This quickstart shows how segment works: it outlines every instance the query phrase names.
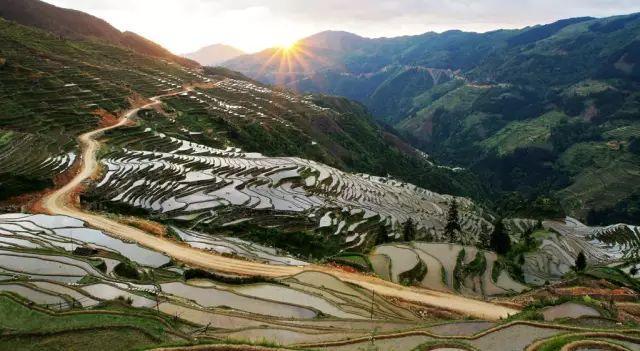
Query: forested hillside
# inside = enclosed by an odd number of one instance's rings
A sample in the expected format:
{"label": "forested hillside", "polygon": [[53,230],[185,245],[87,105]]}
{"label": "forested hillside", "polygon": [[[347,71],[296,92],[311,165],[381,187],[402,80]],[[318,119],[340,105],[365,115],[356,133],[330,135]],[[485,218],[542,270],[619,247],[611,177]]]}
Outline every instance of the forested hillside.
{"label": "forested hillside", "polygon": [[501,30],[482,34],[453,31],[395,38],[369,39],[341,33],[326,32],[300,41],[302,64],[274,71],[267,69],[257,75],[251,68],[252,56],[240,57],[225,64],[255,78],[283,84],[303,91],[318,91],[350,97],[363,102],[380,122],[392,125],[415,145],[441,162],[467,167],[480,176],[498,196],[491,199],[498,209],[527,213],[530,203],[539,204],[533,212],[561,216],[566,213],[582,218],[592,224],[603,224],[638,219],[640,204],[640,159],[637,148],[640,131],[640,13],[601,19],[575,18],[518,30]]}

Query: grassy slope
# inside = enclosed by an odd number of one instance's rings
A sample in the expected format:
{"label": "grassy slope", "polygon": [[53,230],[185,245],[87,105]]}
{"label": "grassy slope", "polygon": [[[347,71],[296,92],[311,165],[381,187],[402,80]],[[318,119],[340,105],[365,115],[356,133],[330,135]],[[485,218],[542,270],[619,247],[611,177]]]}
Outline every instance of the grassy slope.
{"label": "grassy slope", "polygon": [[7,350],[19,350],[32,351],[40,350],[63,351],[82,351],[90,349],[101,350],[125,351],[135,349],[144,349],[158,343],[145,334],[137,330],[128,328],[111,328],[109,329],[103,329],[69,332],[63,332],[55,334],[36,336],[31,335],[27,336],[6,337],[0,339],[0,349]]}
{"label": "grassy slope", "polygon": [[[139,71],[152,77],[169,74],[188,82],[194,78],[173,65],[120,48],[95,42],[69,41],[35,29],[0,20],[1,55],[8,60],[2,69],[11,75],[2,75],[6,80],[0,87],[6,98],[0,100],[0,130],[18,130],[31,133],[53,149],[51,153],[73,150],[75,145],[71,140],[79,133],[95,127],[99,120],[93,113],[98,107],[115,115],[129,105],[127,98],[133,95],[148,97],[159,93],[154,81],[140,76]],[[477,195],[481,189],[470,174],[460,174],[432,167],[418,156],[407,144],[376,126],[362,106],[344,99],[316,95],[313,100],[318,104],[332,109],[328,112],[317,112],[302,105],[288,106],[293,115],[286,110],[273,112],[297,126],[298,130],[276,125],[265,127],[260,124],[227,119],[228,123],[216,124],[216,114],[209,111],[190,111],[188,107],[176,103],[172,105],[179,113],[186,127],[212,129],[217,133],[227,133],[232,144],[253,151],[259,151],[268,155],[308,157],[346,170],[384,175],[389,172],[398,177],[435,191],[465,195]],[[100,78],[101,85],[85,87],[98,95],[88,101],[84,99],[83,92],[73,91],[61,94],[64,99],[56,100],[67,83],[91,82],[95,78]],[[44,117],[40,112],[45,107],[33,103],[34,93],[48,104]],[[176,126],[165,125],[167,133],[181,134]],[[212,72],[224,76],[240,77],[232,72]],[[87,109],[87,101],[98,104]],[[17,125],[17,116],[24,116]],[[221,146],[211,140],[211,146]],[[319,146],[312,146],[312,141],[317,141]],[[13,97],[8,91],[19,93]]]}
{"label": "grassy slope", "polygon": [[64,313],[60,314],[48,313],[28,307],[7,296],[0,296],[0,313],[3,317],[0,321],[0,328],[10,332],[10,336],[0,337],[0,349],[17,349],[36,350],[40,349],[55,350],[83,350],[90,346],[97,349],[127,350],[149,346],[175,339],[166,331],[171,328],[148,312],[127,307],[120,307],[114,306],[113,312]]}
{"label": "grassy slope", "polygon": [[[516,30],[504,30],[480,34],[455,31],[370,41],[342,57],[343,65],[328,71],[317,72],[300,81],[300,89],[345,95],[360,100],[375,112],[380,120],[393,123],[419,146],[442,162],[474,168],[480,174],[500,172],[484,178],[497,193],[521,190],[491,181],[530,172],[531,167],[539,169],[540,176],[524,180],[525,196],[559,196],[564,204],[575,203],[565,194],[578,193],[578,202],[592,203],[599,192],[588,193],[579,189],[562,191],[573,183],[584,183],[576,188],[595,186],[591,172],[612,174],[611,167],[581,168],[569,176],[558,161],[568,147],[597,138],[566,138],[564,147],[553,147],[551,138],[562,113],[572,123],[583,121],[594,129],[594,134],[606,141],[626,142],[638,132],[640,57],[640,13],[600,19],[578,18]],[[458,78],[432,87],[427,84],[413,84],[419,79],[420,71],[402,79],[407,84],[397,89],[384,89],[404,68],[417,66],[453,70]],[[627,175],[621,188],[627,191],[616,193],[618,203],[628,201],[638,179]],[[532,149],[529,154],[542,154],[536,149],[543,148],[548,154],[540,161],[533,157],[521,157],[515,153],[520,148]],[[596,206],[615,211],[616,201],[608,200]],[[583,215],[574,204],[566,208],[572,215]],[[635,169],[635,161],[626,155],[624,166]],[[568,134],[566,130],[556,130],[556,137]],[[549,184],[535,180],[542,177],[549,178]],[[233,64],[242,69],[242,59]]]}
{"label": "grassy slope", "polygon": [[0,310],[3,316],[10,316],[10,318],[4,318],[0,321],[2,328],[18,332],[56,332],[81,328],[87,328],[98,327],[107,325],[114,326],[136,326],[156,337],[163,335],[166,328],[163,324],[152,318],[141,316],[97,313],[85,314],[53,315],[31,309],[7,297],[0,297]]}
{"label": "grassy slope", "polygon": [[524,122],[516,121],[510,123],[495,134],[479,143],[485,150],[501,155],[512,153],[515,149],[535,145],[545,147],[550,147],[549,143],[549,139],[552,127],[558,123],[565,117],[563,113],[552,111],[533,120]]}

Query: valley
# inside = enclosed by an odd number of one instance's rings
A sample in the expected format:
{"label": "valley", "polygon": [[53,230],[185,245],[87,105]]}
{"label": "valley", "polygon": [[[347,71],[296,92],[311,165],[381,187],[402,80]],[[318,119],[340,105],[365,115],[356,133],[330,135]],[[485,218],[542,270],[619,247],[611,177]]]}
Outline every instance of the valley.
{"label": "valley", "polygon": [[[143,38],[134,42],[123,39],[130,35],[95,17],[33,0],[0,2],[0,64],[0,349],[29,350],[534,350],[640,350],[640,222],[619,220],[634,212],[635,157],[630,150],[635,130],[628,115],[600,130],[612,140],[573,140],[573,122],[564,110],[525,112],[529,90],[484,75],[509,71],[510,67],[493,68],[484,36],[518,45],[534,34],[523,30],[471,35],[463,32],[371,40],[342,32],[321,33],[297,44],[311,54],[320,48],[329,58],[317,59],[315,72],[270,72],[261,54],[235,57],[227,67],[248,61],[263,68],[266,78],[250,70],[199,66]],[[530,182],[556,179],[519,154],[547,164],[551,161],[530,149],[547,142],[564,146],[558,160],[576,179],[548,192],[536,192]],[[468,129],[480,126],[469,121],[480,115],[528,114],[507,123],[491,122],[495,130],[472,142],[440,134],[441,122],[452,123],[454,112]],[[621,76],[605,87],[600,79],[564,87],[566,93],[582,96],[613,90],[625,95],[624,109],[630,109],[634,85]],[[318,89],[308,85],[324,74],[366,85],[388,74],[391,80],[375,87],[351,86],[363,99],[336,88]],[[418,46],[403,51],[404,60],[354,69],[358,55],[398,53],[408,42]],[[588,23],[593,32],[595,19],[582,19],[531,30],[548,39],[566,27]],[[482,66],[450,47],[477,40]],[[616,168],[595,188],[589,175],[601,167]],[[582,206],[588,194],[608,203],[599,209]],[[471,154],[453,145],[458,142],[475,151]],[[503,164],[512,157],[518,173]],[[621,211],[603,210],[615,202]],[[615,182],[619,193],[607,190]],[[594,156],[587,166],[583,155]],[[475,154],[490,149],[495,155]]]}
{"label": "valley", "polygon": [[[512,216],[544,217],[569,215],[592,225],[632,222],[637,216],[637,178],[640,159],[632,144],[637,144],[638,88],[637,53],[640,18],[637,13],[603,18],[579,17],[518,29],[476,33],[457,30],[391,38],[367,38],[346,32],[325,31],[300,40],[298,52],[284,52],[273,49],[238,57],[223,63],[225,67],[242,72],[252,78],[303,92],[315,92],[345,96],[364,103],[378,121],[391,127],[438,163],[466,168],[479,177],[490,195],[467,194],[499,211],[511,211]],[[528,202],[549,201],[554,204],[545,208],[525,209]]]}

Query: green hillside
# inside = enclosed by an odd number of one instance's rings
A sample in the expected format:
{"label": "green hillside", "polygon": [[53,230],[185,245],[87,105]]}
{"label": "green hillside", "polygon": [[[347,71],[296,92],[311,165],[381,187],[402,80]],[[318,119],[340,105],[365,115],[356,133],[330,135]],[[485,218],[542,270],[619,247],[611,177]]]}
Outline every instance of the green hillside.
{"label": "green hillside", "polygon": [[[604,225],[614,218],[618,221],[634,221],[634,209],[640,206],[637,202],[640,161],[630,146],[637,135],[640,112],[640,13],[600,19],[582,17],[516,30],[500,30],[481,34],[455,31],[385,39],[352,38],[354,50],[333,52],[332,66],[312,67],[306,71],[294,72],[285,83],[293,88],[344,95],[363,102],[380,121],[391,124],[415,145],[443,163],[467,167],[480,176],[487,186],[505,200],[515,195],[521,197],[522,204],[539,198],[551,198],[561,205],[563,212]],[[226,64],[250,75],[244,64],[248,57],[240,57]],[[301,41],[307,53],[316,40],[312,37]],[[328,55],[325,49],[310,52],[314,55]],[[500,197],[493,196],[491,200],[499,209]],[[268,72],[254,78],[269,80]],[[609,162],[592,162],[604,158]]]}
{"label": "green hillside", "polygon": [[[97,41],[76,41],[0,19],[0,107],[0,146],[2,150],[0,180],[0,198],[5,199],[19,194],[52,186],[52,177],[70,166],[77,155],[76,136],[112,120],[122,111],[146,98],[170,92],[189,84],[200,84],[204,90],[224,100],[250,105],[245,96],[216,90],[212,84],[228,78],[246,80],[242,75],[227,70],[211,69],[202,72],[188,69],[173,63],[138,54],[132,51]],[[333,98],[320,95],[290,97],[288,92],[273,93],[258,84],[255,89],[266,91],[257,101],[264,101],[264,106],[256,105],[263,112],[242,118],[205,108],[189,99],[169,99],[164,108],[180,118],[174,119],[155,119],[154,123],[166,133],[214,147],[240,147],[247,151],[258,152],[272,156],[298,156],[322,162],[346,170],[384,175],[388,173],[437,191],[470,194],[480,194],[476,179],[469,174],[431,166],[416,150],[394,135],[376,126],[362,105],[342,98]]]}

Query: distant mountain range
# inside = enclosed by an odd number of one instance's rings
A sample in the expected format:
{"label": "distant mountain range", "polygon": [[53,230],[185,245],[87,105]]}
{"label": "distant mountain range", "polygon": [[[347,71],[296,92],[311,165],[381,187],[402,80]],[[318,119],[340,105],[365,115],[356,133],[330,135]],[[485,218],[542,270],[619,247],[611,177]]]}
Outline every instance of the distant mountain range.
{"label": "distant mountain range", "polygon": [[204,66],[215,66],[227,61],[246,54],[244,51],[228,45],[220,44],[215,44],[200,49],[195,52],[182,55],[185,57],[195,61]]}
{"label": "distant mountain range", "polygon": [[633,221],[640,213],[640,140],[640,13],[599,19],[588,17],[574,18],[516,30],[500,30],[484,33],[453,31],[392,38],[368,39],[346,32],[323,32],[300,41],[296,51],[272,49],[228,61],[224,66],[265,82],[274,83],[298,90],[346,96],[364,103],[379,121],[389,124],[412,140],[414,144],[442,162],[464,166],[478,173],[492,189],[504,194],[506,207],[513,208],[513,201],[525,204],[538,200],[542,203],[558,201],[565,210],[594,224]]}
{"label": "distant mountain range", "polygon": [[161,46],[133,32],[122,32],[112,26],[104,20],[80,11],[62,8],[37,0],[0,0],[0,17],[12,21],[25,25],[39,28],[56,34],[68,39],[96,39],[128,48],[142,54],[169,60],[188,67],[196,67],[200,65],[196,62],[173,54]]}

